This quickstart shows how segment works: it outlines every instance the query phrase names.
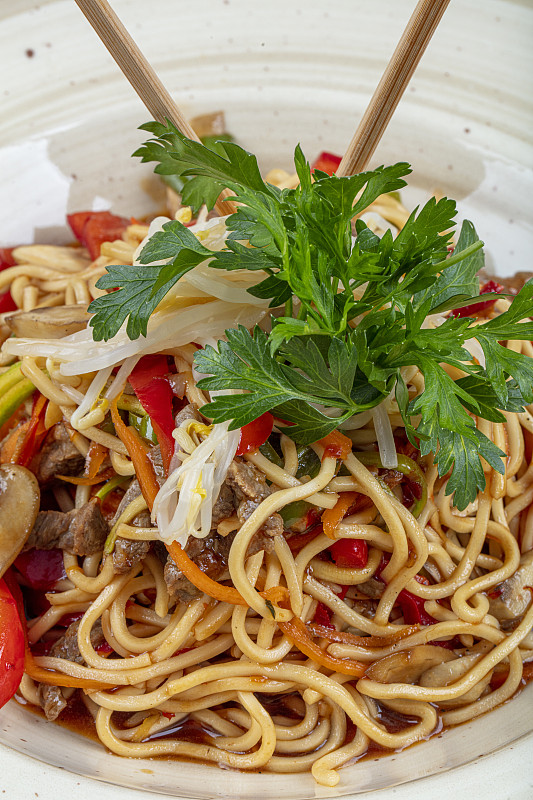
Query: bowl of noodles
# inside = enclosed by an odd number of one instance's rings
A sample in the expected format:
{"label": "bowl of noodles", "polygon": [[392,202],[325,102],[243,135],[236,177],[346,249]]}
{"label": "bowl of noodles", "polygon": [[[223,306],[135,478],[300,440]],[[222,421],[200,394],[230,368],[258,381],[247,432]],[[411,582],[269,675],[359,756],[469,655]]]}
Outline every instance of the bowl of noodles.
{"label": "bowl of noodles", "polygon": [[[187,200],[187,187],[154,175],[151,165],[129,156],[158,131],[138,131],[147,115],[76,9],[53,2],[3,13],[0,36],[14,69],[0,132],[3,218],[1,292],[10,292],[11,307],[3,309],[0,387],[19,399],[2,421],[1,459],[5,577],[15,603],[22,595],[27,623],[25,673],[15,698],[0,710],[1,755],[14,769],[21,754],[107,784],[110,799],[120,786],[184,797],[332,797],[381,790],[422,779],[442,793],[468,784],[509,787],[526,797],[526,777],[517,766],[531,744],[531,601],[533,532],[530,407],[476,419],[477,430],[505,455],[505,472],[483,461],[483,488],[457,508],[446,488],[450,476],[408,431],[396,396],[389,387],[382,402],[351,412],[328,432],[305,442],[290,430],[291,403],[272,405],[235,429],[204,408],[222,394],[206,365],[228,329],[261,327],[257,337],[271,335],[269,297],[247,291],[258,283],[254,270],[215,270],[202,256],[155,306],[144,330],[131,331],[119,308],[115,264],[147,276],[164,256],[142,256],[175,222],[188,251],[227,253],[231,223]],[[346,1],[329,13],[318,3],[250,9],[246,2],[211,3],[181,11],[178,31],[174,3],[160,2],[152,20],[144,18],[141,3],[125,1],[114,6],[199,131],[206,139],[234,140],[257,156],[261,173],[273,192],[299,191],[291,158],[297,141],[326,181],[332,153],[342,153],[410,12],[409,4],[383,2],[357,11]],[[399,196],[391,181],[359,216],[368,237],[400,237],[415,206],[446,196],[458,199],[458,220],[471,219],[486,247],[482,291],[505,295],[465,305],[474,325],[497,323],[525,282],[532,235],[524,212],[531,185],[531,149],[525,134],[525,39],[510,57],[507,43],[530,23],[531,11],[497,1],[480,21],[474,3],[448,11],[370,167],[409,160],[414,172]],[[411,403],[424,392],[424,374],[411,363],[401,369]],[[531,342],[509,338],[507,352],[532,358]],[[89,303],[93,313],[108,308],[103,334],[87,324]],[[427,329],[436,330],[449,320],[449,311],[428,315]],[[479,341],[470,338],[471,362],[486,367]],[[324,394],[309,413],[332,409]],[[466,377],[452,364],[447,377],[456,382]],[[443,245],[460,250],[459,230]],[[130,324],[142,304],[129,301]],[[9,554],[6,545],[18,536],[22,542]],[[497,40],[489,60],[483,43]],[[14,485],[19,506],[7,506]]]}

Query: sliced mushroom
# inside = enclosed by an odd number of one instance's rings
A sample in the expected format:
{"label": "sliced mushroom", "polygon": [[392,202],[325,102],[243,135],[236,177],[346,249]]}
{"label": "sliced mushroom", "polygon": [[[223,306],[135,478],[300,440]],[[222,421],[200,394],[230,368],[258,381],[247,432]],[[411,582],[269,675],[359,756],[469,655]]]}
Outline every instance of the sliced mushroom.
{"label": "sliced mushroom", "polygon": [[500,620],[509,620],[521,617],[526,611],[531,601],[531,591],[528,587],[533,587],[533,550],[522,555],[519,568],[506,580],[500,586],[500,593],[498,597],[490,600],[490,613]]}
{"label": "sliced mushroom", "polygon": [[453,660],[455,656],[450,651],[434,645],[421,645],[408,650],[391,654],[374,663],[367,670],[364,676],[383,683],[402,683],[413,684],[417,682],[422,674],[431,668],[444,662]]}
{"label": "sliced mushroom", "polygon": [[16,465],[2,465],[0,469],[0,578],[14,561],[28,538],[33,527],[39,510],[40,500],[40,492],[38,483],[34,475],[24,467]]}
{"label": "sliced mushroom", "polygon": [[[443,687],[455,682],[465,675],[480,659],[483,655],[466,655],[440,664],[425,671],[420,677],[419,684],[425,687]],[[443,708],[453,708],[465,705],[478,699],[490,682],[492,675],[492,669],[480,681],[464,694],[456,698],[439,702],[439,706]]]}
{"label": "sliced mushroom", "polygon": [[21,338],[44,339],[58,339],[81,330],[85,328],[91,315],[87,311],[86,305],[81,304],[39,308],[25,312],[17,312],[5,317],[4,321],[17,337]]}

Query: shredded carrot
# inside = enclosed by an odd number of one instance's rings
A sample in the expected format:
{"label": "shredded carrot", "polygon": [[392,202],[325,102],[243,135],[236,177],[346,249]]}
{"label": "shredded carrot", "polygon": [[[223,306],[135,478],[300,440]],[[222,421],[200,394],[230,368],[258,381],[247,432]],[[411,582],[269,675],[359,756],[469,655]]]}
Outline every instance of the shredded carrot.
{"label": "shredded carrot", "polygon": [[[501,669],[496,669],[494,672],[490,682],[490,686],[492,690],[498,689],[506,680],[509,674],[509,669],[508,667]],[[533,680],[533,662],[528,662],[523,665],[522,681],[527,682]]]}
{"label": "shredded carrot", "polygon": [[325,509],[322,515],[322,521],[323,531],[330,539],[335,539],[335,530],[346,514],[348,510],[357,498],[357,492],[342,492],[335,506],[331,509]]}
{"label": "shredded carrot", "polygon": [[19,454],[30,424],[30,420],[26,420],[12,431],[3,444],[0,453],[0,464],[16,463]]}
{"label": "shredded carrot", "polygon": [[290,621],[284,622],[278,622],[278,625],[287,637],[304,655],[323,666],[335,672],[356,677],[360,677],[364,674],[367,665],[360,662],[349,659],[340,659],[325,652],[315,643],[303,622],[298,617],[293,617]]}
{"label": "shredded carrot", "polygon": [[71,484],[93,486],[104,482],[113,477],[114,473],[112,470],[105,470],[104,472],[92,477],[80,477],[60,475],[56,475],[56,478]]}
{"label": "shredded carrot", "polygon": [[153,465],[138,433],[133,427],[125,425],[120,416],[117,406],[118,398],[115,398],[110,405],[111,414],[114,426],[117,434],[127,449],[135,469],[135,474],[139,483],[142,493],[151,512],[155,498],[159,490],[159,486]]}
{"label": "shredded carrot", "polygon": [[348,632],[343,632],[315,623],[311,622],[307,624],[307,628],[313,636],[323,638],[329,641],[363,647],[375,648],[388,647],[415,633],[419,630],[419,626],[415,625],[399,629],[398,631],[383,637],[377,636],[357,636]]}
{"label": "shredded carrot", "polygon": [[96,477],[108,453],[108,448],[99,443],[92,441],[87,456],[85,470],[84,474],[89,478],[93,478]]}
{"label": "shredded carrot", "polygon": [[282,586],[278,585],[270,588],[270,589],[260,592],[261,596],[265,599],[271,602],[278,603],[282,601],[290,601],[290,593],[287,587]]}
{"label": "shredded carrot", "polygon": [[40,393],[33,403],[32,414],[19,451],[16,458],[16,463],[22,466],[28,466],[33,457],[39,448],[41,443],[47,434],[43,419],[46,406],[48,399]]}
{"label": "shredded carrot", "polygon": [[32,679],[41,683],[49,685],[92,690],[103,690],[115,687],[113,684],[109,684],[99,681],[70,676],[66,674],[42,668],[36,664],[32,652],[26,645],[24,670]]}
{"label": "shredded carrot", "polygon": [[325,437],[316,442],[324,447],[324,456],[332,456],[341,460],[345,460],[351,451],[353,446],[352,440],[337,430],[334,430]]}
{"label": "shredded carrot", "polygon": [[114,685],[92,680],[74,677],[54,671],[45,669],[36,664],[28,642],[27,624],[24,607],[24,601],[20,587],[11,569],[9,569],[3,576],[16,604],[24,638],[25,653],[24,670],[32,679],[44,684],[91,690],[101,690],[114,688]]}
{"label": "shredded carrot", "polygon": [[248,605],[238,591],[233,587],[226,586],[215,581],[206,575],[189,557],[180,544],[175,542],[166,545],[168,551],[177,566],[196,588],[217,600],[236,605]]}

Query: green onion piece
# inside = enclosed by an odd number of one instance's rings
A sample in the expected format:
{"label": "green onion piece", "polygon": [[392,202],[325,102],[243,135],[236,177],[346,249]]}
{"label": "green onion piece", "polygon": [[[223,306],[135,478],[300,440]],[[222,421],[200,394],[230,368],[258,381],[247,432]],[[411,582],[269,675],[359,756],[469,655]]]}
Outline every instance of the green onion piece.
{"label": "green onion piece", "polygon": [[135,414],[130,412],[128,419],[128,424],[136,429],[142,437],[157,445],[158,443],[157,437],[153,428],[152,422],[149,416],[145,414],[145,415],[141,417]]}
{"label": "green onion piece", "polygon": [[139,416],[146,416],[146,412],[138,399],[135,395],[128,395],[123,393],[120,397],[117,403],[118,409],[130,412]]}
{"label": "green onion piece", "polygon": [[315,478],[318,474],[320,470],[321,464],[320,460],[316,453],[309,447],[305,446],[297,447],[298,465],[299,465],[295,477],[300,478],[307,475],[311,478]]}
{"label": "green onion piece", "polygon": [[117,487],[129,479],[129,476],[116,475],[104,484],[94,496],[98,498],[100,501],[104,500],[107,495]]}
{"label": "green onion piece", "polygon": [[312,505],[303,500],[299,500],[289,504],[280,510],[279,513],[283,520],[285,528],[290,528],[294,523],[303,518],[311,507]]}
{"label": "green onion piece", "polygon": [[35,387],[29,379],[25,378],[18,381],[13,385],[3,395],[0,400],[0,426],[7,422],[21,404],[34,393]]}
{"label": "green onion piece", "polygon": [[0,397],[4,394],[16,384],[22,380],[24,376],[21,371],[21,362],[17,362],[9,367],[0,377]]}
{"label": "green onion piece", "polygon": [[259,446],[259,452],[264,456],[272,463],[279,467],[283,468],[283,460],[273,447],[271,443],[267,440],[265,443]]}
{"label": "green onion piece", "polygon": [[[421,489],[421,497],[414,504],[411,510],[413,516],[418,517],[423,509],[427,501],[428,493],[427,484],[424,473],[416,461],[402,454],[397,454],[398,466],[394,468],[399,472],[405,475],[418,484]],[[376,466],[384,469],[379,453],[375,452],[361,452],[354,454],[361,463],[367,466]]]}

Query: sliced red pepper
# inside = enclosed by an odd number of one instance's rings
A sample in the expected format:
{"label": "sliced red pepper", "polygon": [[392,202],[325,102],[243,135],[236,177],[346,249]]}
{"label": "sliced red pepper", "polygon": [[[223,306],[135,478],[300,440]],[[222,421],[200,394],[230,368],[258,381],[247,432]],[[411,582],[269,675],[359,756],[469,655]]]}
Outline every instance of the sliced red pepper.
{"label": "sliced red pepper", "polygon": [[424,606],[425,600],[413,594],[404,588],[398,595],[397,601],[402,610],[405,624],[413,624],[417,623],[423,625],[429,625],[434,624],[438,621],[426,612]]}
{"label": "sliced red pepper", "polygon": [[[17,265],[17,263],[13,255],[14,248],[0,248],[0,271],[4,270]],[[9,290],[0,295],[0,313],[7,313],[16,310],[17,306],[13,299]]]}
{"label": "sliced red pepper", "polygon": [[343,568],[360,569],[366,567],[368,560],[368,546],[366,540],[348,539],[340,539],[333,543],[328,549],[336,565]]}
{"label": "sliced red pepper", "polygon": [[24,672],[24,657],[25,651],[24,634],[15,600],[5,581],[0,578],[0,708],[7,703],[15,693],[18,688]]}
{"label": "sliced red pepper", "polygon": [[[454,310],[450,313],[455,317],[471,317],[491,309],[496,301],[495,299],[491,299],[491,300],[479,302]],[[492,280],[490,280],[481,287],[480,291],[480,295],[488,293],[500,293],[504,291],[504,287],[500,284]]]}
{"label": "sliced red pepper", "polygon": [[167,379],[169,371],[166,355],[147,355],[140,360],[129,377],[129,381],[145,411],[149,415],[160,446],[165,469],[167,473],[174,450],[174,439],[172,435],[175,425],[172,409],[173,397],[172,387]]}
{"label": "sliced red pepper", "polygon": [[333,629],[334,627],[331,621],[332,612],[324,603],[319,602],[316,609],[313,619],[314,622],[325,627]]}
{"label": "sliced red pepper", "polygon": [[105,242],[111,242],[121,238],[122,234],[130,224],[130,220],[113,214],[108,211],[85,211],[67,215],[67,220],[78,241],[89,250],[90,257],[94,260],[100,256],[101,245]]}
{"label": "sliced red pepper", "polygon": [[342,159],[341,157],[326,151],[322,151],[313,163],[311,167],[311,172],[317,169],[327,173],[329,175],[331,175],[337,171]]}
{"label": "sliced red pepper", "polygon": [[15,562],[15,566],[25,579],[25,583],[34,590],[50,590],[56,582],[66,577],[64,566],[63,551],[59,549],[43,550],[39,550],[32,548],[18,555]]}
{"label": "sliced red pepper", "polygon": [[267,412],[241,428],[241,432],[236,454],[240,456],[256,450],[263,444],[264,444],[272,432],[274,420],[273,415]]}

